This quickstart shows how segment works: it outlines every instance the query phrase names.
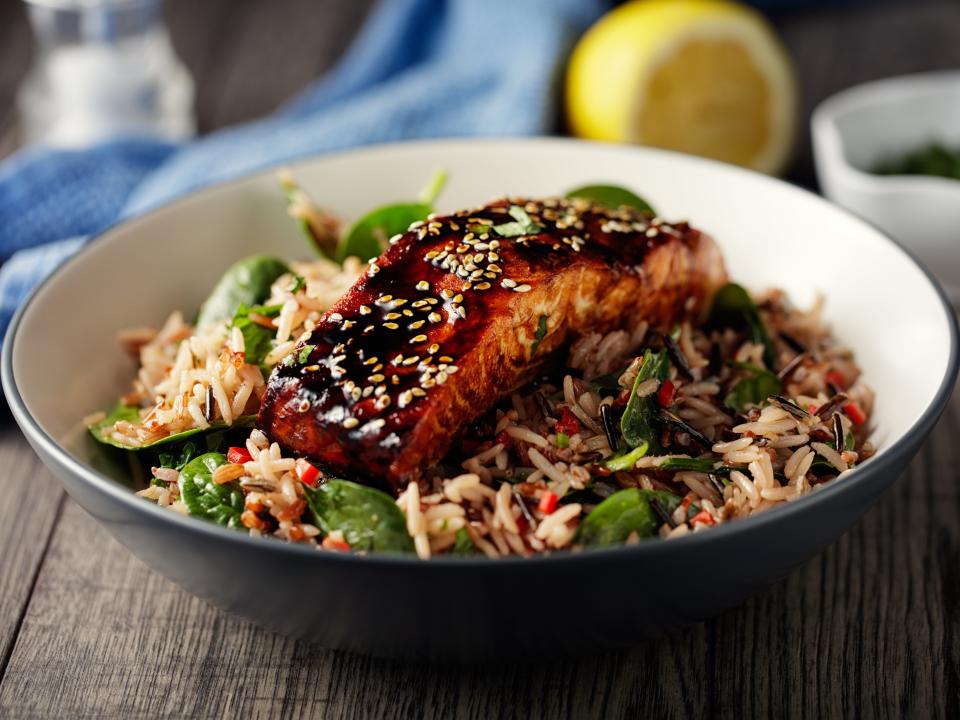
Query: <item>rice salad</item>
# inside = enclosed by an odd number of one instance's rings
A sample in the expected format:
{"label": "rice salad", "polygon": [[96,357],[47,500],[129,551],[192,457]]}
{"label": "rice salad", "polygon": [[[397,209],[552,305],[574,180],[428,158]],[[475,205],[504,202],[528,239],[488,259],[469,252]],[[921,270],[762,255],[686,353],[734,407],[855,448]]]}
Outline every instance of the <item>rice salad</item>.
{"label": "rice salad", "polygon": [[[282,180],[291,213],[322,256],[306,261],[286,262],[264,255],[243,260],[228,271],[192,322],[177,310],[161,328],[136,328],[120,332],[119,343],[140,365],[132,386],[114,409],[85,419],[92,434],[108,452],[130,453],[146,471],[141,497],[171,511],[196,516],[239,531],[309,545],[325,551],[414,553],[423,560],[438,555],[520,556],[668,539],[699,532],[791,502],[845,476],[874,453],[868,430],[874,395],[863,381],[851,350],[833,338],[822,318],[822,298],[806,309],[797,308],[776,288],[752,295],[734,282],[722,286],[701,318],[654,329],[640,318],[617,332],[585,334],[566,347],[533,381],[502,395],[496,406],[473,420],[441,461],[397,491],[327,475],[311,458],[289,453],[254,425],[271,370],[294,353],[328,310],[370,267],[368,261],[390,236],[428,218],[401,217],[402,226],[342,231],[332,214],[315,206],[287,175]],[[428,210],[443,180],[437,180],[420,205]]]}

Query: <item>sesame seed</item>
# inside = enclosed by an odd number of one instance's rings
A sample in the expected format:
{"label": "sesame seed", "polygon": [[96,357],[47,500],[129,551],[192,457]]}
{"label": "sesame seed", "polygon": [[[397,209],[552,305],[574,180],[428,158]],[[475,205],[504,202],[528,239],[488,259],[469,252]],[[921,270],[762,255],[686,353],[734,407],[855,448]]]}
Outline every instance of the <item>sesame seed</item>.
{"label": "sesame seed", "polygon": [[377,363],[378,361],[378,357],[374,356],[364,361],[364,365],[373,365]]}
{"label": "sesame seed", "polygon": [[495,273],[500,272],[502,272],[502,269],[497,265],[492,263],[487,266],[488,270]]}
{"label": "sesame seed", "polygon": [[311,365],[310,365],[303,368],[305,372],[315,372],[319,371],[320,367],[319,365],[315,364]]}
{"label": "sesame seed", "polygon": [[354,402],[359,401],[362,396],[362,392],[360,387],[354,387],[351,391],[351,397]]}
{"label": "sesame seed", "polygon": [[412,307],[417,308],[425,307],[428,304],[426,300],[421,299],[416,301],[412,303]]}
{"label": "sesame seed", "polygon": [[426,392],[420,388],[416,387],[415,387],[411,389],[411,393],[415,396],[419,397],[423,397],[426,396]]}
{"label": "sesame seed", "polygon": [[356,325],[356,322],[348,319],[349,320],[344,320],[341,327],[345,330],[349,330],[351,328]]}
{"label": "sesame seed", "polygon": [[389,244],[392,245],[396,244],[402,237],[402,234],[397,234],[389,238]]}
{"label": "sesame seed", "polygon": [[375,409],[382,410],[389,406],[391,401],[389,395],[384,394],[379,397],[375,403]]}
{"label": "sesame seed", "polygon": [[474,288],[481,291],[489,289],[492,285],[488,282],[484,281],[485,282],[478,283]]}
{"label": "sesame seed", "polygon": [[364,429],[378,430],[385,426],[386,422],[383,418],[378,418],[368,422],[364,427]]}
{"label": "sesame seed", "polygon": [[406,309],[402,310],[402,315],[406,317],[411,317],[413,316],[413,312],[409,309]]}
{"label": "sesame seed", "polygon": [[456,296],[452,298],[452,302],[456,304],[462,303],[464,298],[462,294],[457,294]]}
{"label": "sesame seed", "polygon": [[359,424],[359,420],[355,418],[351,417],[344,420],[343,423],[343,427],[350,429],[357,427]]}
{"label": "sesame seed", "polygon": [[394,366],[399,365],[403,362],[403,358],[402,354],[399,354],[391,361]]}
{"label": "sesame seed", "polygon": [[423,280],[417,283],[416,288],[421,291],[426,291],[430,289],[429,282]]}
{"label": "sesame seed", "polygon": [[492,263],[495,262],[499,261],[499,256],[497,253],[490,251],[487,256],[488,261]]}
{"label": "sesame seed", "polygon": [[398,324],[394,322],[386,322],[382,324],[384,328],[392,330],[395,330],[399,328]]}
{"label": "sesame seed", "polygon": [[384,317],[385,320],[393,320],[397,319],[401,317],[400,313],[394,312],[389,312],[391,313],[387,313]]}
{"label": "sesame seed", "polygon": [[398,398],[398,407],[403,408],[413,400],[413,394],[409,389],[400,394]]}
{"label": "sesame seed", "polygon": [[456,309],[456,313],[462,318],[460,319],[465,319],[466,315],[466,312],[465,307],[461,306],[457,306]]}
{"label": "sesame seed", "polygon": [[362,393],[362,397],[366,398],[370,396],[373,392],[374,388],[372,385],[367,385],[369,386],[364,387]]}
{"label": "sesame seed", "polygon": [[427,340],[427,336],[423,334],[419,334],[410,339],[410,344],[416,344],[424,342]]}
{"label": "sesame seed", "polygon": [[524,283],[513,288],[515,292],[521,293],[525,293],[531,291],[532,287],[528,284]]}
{"label": "sesame seed", "polygon": [[453,362],[453,358],[445,355],[445,356],[440,356],[439,361],[445,363],[449,363]]}
{"label": "sesame seed", "polygon": [[449,299],[453,297],[454,293],[448,289],[445,289],[441,290],[440,295],[445,300]]}
{"label": "sesame seed", "polygon": [[447,372],[442,371],[437,374],[436,379],[436,383],[441,385],[445,383],[448,378]]}
{"label": "sesame seed", "polygon": [[430,305],[437,305],[440,301],[435,298],[427,298],[427,303]]}
{"label": "sesame seed", "polygon": [[339,313],[334,312],[336,313],[331,313],[328,317],[329,320],[333,322],[340,322],[343,320],[343,316]]}
{"label": "sesame seed", "polygon": [[518,285],[515,281],[509,278],[504,278],[500,283],[502,287],[509,289],[515,288]]}
{"label": "sesame seed", "polygon": [[458,366],[454,365],[448,365],[445,370],[448,374],[454,374],[459,370]]}
{"label": "sesame seed", "polygon": [[415,330],[419,329],[424,325],[426,321],[422,320],[418,320],[413,322],[408,325],[408,329]]}
{"label": "sesame seed", "polygon": [[371,276],[375,275],[379,272],[381,268],[376,264],[371,264],[368,271]]}
{"label": "sesame seed", "polygon": [[428,316],[428,320],[432,323],[437,323],[441,321],[443,317],[439,313],[435,312],[431,312]]}
{"label": "sesame seed", "polygon": [[300,413],[306,412],[311,408],[311,402],[307,399],[302,399],[298,405],[298,409]]}
{"label": "sesame seed", "polygon": [[400,381],[399,376],[395,375],[391,375],[391,383],[394,385],[398,385]]}
{"label": "sesame seed", "polygon": [[378,363],[378,364],[374,366],[373,371],[374,372],[376,373],[382,371],[383,367],[384,367],[382,363]]}
{"label": "sesame seed", "polygon": [[406,358],[402,361],[404,366],[410,366],[416,364],[419,360],[419,356],[414,355]]}
{"label": "sesame seed", "polygon": [[394,300],[394,306],[396,307],[400,307],[408,302],[407,301],[407,300],[403,298],[398,298]]}
{"label": "sesame seed", "polygon": [[361,305],[359,308],[359,313],[362,315],[369,315],[372,311],[370,307],[366,305]]}
{"label": "sesame seed", "polygon": [[372,383],[380,383],[385,379],[384,375],[378,373],[368,377],[368,381]]}
{"label": "sesame seed", "polygon": [[364,334],[368,334],[372,332],[375,328],[375,326],[373,325],[368,325],[363,331]]}
{"label": "sesame seed", "polygon": [[439,349],[439,344],[434,343],[429,346],[428,351],[429,354],[435,354]]}
{"label": "sesame seed", "polygon": [[385,294],[378,297],[374,302],[379,305],[389,303],[393,298],[393,296],[389,294]]}
{"label": "sesame seed", "polygon": [[439,252],[435,250],[430,250],[432,251],[427,252],[424,257],[425,260],[432,260],[438,256]]}

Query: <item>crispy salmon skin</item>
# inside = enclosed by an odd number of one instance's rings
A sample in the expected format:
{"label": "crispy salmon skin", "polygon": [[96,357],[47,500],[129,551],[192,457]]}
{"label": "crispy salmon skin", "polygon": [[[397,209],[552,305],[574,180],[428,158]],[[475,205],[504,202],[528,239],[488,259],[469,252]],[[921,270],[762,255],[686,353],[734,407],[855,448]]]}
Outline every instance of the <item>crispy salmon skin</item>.
{"label": "crispy salmon skin", "polygon": [[390,239],[388,248],[272,373],[259,415],[260,428],[291,452],[309,456],[328,473],[369,480],[385,479],[396,488],[418,478],[447,453],[468,422],[487,411],[501,395],[531,379],[551,353],[587,332],[605,333],[644,321],[663,329],[698,313],[727,276],[721,256],[712,238],[683,223],[670,224],[624,207],[614,210],[579,199],[554,198],[542,200],[504,199],[480,208],[429,219]]}

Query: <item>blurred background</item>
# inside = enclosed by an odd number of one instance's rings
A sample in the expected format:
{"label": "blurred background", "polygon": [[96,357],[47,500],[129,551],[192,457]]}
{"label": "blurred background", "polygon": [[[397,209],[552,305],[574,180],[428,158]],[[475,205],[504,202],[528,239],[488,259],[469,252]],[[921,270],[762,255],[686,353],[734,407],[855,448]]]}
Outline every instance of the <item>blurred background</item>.
{"label": "blurred background", "polygon": [[[176,52],[195,84],[194,110],[197,131],[202,134],[269,113],[325,72],[342,54],[368,14],[375,0],[164,0],[161,13]],[[786,172],[791,179],[810,186],[815,183],[807,120],[815,104],[841,89],[876,78],[935,69],[960,68],[960,2],[956,0],[885,0],[835,1],[769,0],[757,4],[774,25],[796,67],[800,101],[800,119],[796,153]],[[24,142],[24,133],[18,131],[17,92],[26,77],[38,47],[23,0],[0,0],[0,157],[8,156]],[[562,116],[557,116],[558,130],[564,129]]]}
{"label": "blurred background", "polygon": [[[318,152],[411,137],[494,134],[570,134],[593,139],[663,146],[741,164],[813,188],[883,227],[936,269],[956,301],[960,298],[960,251],[955,251],[960,201],[960,71],[926,80],[909,79],[891,88],[825,106],[819,135],[811,132],[811,114],[824,99],[864,82],[906,74],[960,69],[960,0],[631,0],[513,0],[7,0],[0,0],[0,263],[0,322],[38,278],[120,214],[137,212],[206,183]],[[64,239],[73,241],[16,266],[7,258]],[[74,152],[117,137],[139,140],[82,153]],[[211,133],[273,114],[272,120],[227,133]],[[344,57],[331,83],[323,77]]]}

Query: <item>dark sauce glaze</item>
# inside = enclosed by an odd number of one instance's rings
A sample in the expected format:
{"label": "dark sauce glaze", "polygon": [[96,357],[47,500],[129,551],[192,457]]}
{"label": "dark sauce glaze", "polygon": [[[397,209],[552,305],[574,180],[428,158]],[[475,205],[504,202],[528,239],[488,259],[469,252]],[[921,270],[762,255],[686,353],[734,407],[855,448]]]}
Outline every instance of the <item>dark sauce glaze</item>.
{"label": "dark sauce glaze", "polygon": [[[535,287],[538,278],[562,271],[576,261],[596,263],[621,273],[636,273],[649,251],[672,239],[687,240],[697,234],[684,223],[671,225],[628,209],[613,210],[578,199],[506,200],[413,224],[407,232],[394,237],[383,255],[371,262],[364,276],[327,313],[307,339],[273,372],[258,424],[269,432],[272,421],[281,420],[287,435],[277,440],[288,447],[317,449],[310,453],[322,466],[337,471],[360,464],[370,476],[381,475],[422,417],[432,391],[460,371],[457,363],[491,323],[493,314]],[[504,238],[491,227],[514,221],[508,212],[511,205],[521,206],[540,229],[538,233]],[[291,416],[299,412],[302,423]]]}

